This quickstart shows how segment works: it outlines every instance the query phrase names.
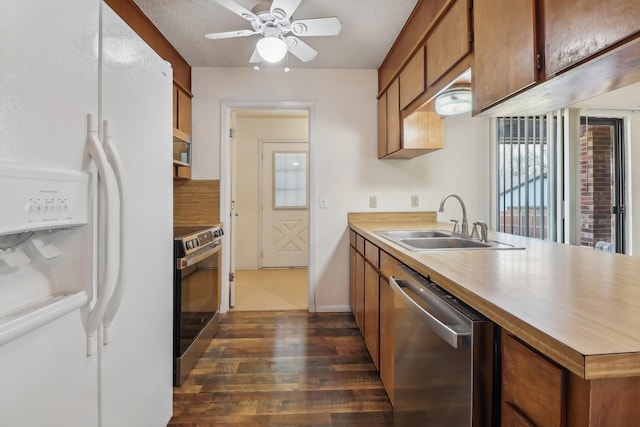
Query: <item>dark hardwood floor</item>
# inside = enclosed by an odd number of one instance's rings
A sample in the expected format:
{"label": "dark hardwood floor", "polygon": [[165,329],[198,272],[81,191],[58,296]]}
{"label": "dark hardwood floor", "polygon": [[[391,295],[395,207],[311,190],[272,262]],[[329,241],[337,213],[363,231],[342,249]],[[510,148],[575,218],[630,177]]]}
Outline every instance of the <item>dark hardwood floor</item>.
{"label": "dark hardwood floor", "polygon": [[190,375],[182,386],[174,388],[174,415],[168,427],[278,426],[315,426],[346,427],[360,426],[377,427],[392,426],[392,407],[351,313],[327,313],[311,314],[304,311],[284,311],[280,312],[231,312],[224,315],[217,334]]}

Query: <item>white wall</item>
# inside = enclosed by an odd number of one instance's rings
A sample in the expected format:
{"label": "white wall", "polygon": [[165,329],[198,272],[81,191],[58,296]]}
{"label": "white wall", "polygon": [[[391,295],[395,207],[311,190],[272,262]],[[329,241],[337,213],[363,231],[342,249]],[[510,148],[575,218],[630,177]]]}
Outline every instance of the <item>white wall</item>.
{"label": "white wall", "polygon": [[[333,70],[295,69],[288,73],[273,69],[264,69],[258,72],[248,69],[194,68],[192,74],[194,179],[220,179],[220,119],[221,101],[270,101],[277,100],[313,102],[315,106],[315,159],[315,187],[318,198],[323,197],[329,202],[329,209],[318,209],[318,200],[312,200],[316,228],[315,257],[309,261],[315,264],[315,302],[317,311],[348,310],[348,250],[347,213],[351,211],[410,211],[410,196],[420,196],[420,210],[437,210],[441,197],[448,192],[458,193],[465,200],[470,220],[489,220],[489,120],[485,118],[472,118],[468,115],[445,119],[445,149],[411,160],[377,160],[377,70]],[[448,201],[443,219],[459,218],[459,211],[454,201]],[[378,202],[378,209],[368,209],[369,195],[376,195]]]}
{"label": "white wall", "polygon": [[259,241],[257,237],[259,232],[260,211],[259,188],[260,178],[257,173],[260,169],[260,141],[294,142],[307,142],[309,133],[308,118],[262,117],[238,117],[236,123],[236,207],[239,215],[236,221],[236,268],[240,270],[245,269],[258,270],[259,262]]}

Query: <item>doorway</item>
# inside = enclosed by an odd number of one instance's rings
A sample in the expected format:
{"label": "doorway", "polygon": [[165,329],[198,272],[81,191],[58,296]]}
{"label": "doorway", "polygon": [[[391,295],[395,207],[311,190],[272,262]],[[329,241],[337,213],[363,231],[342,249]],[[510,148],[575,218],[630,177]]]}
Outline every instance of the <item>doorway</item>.
{"label": "doorway", "polygon": [[308,206],[309,202],[308,191],[308,142],[262,142],[260,146],[261,156],[260,180],[261,198],[261,238],[259,268],[306,268],[308,264]]}
{"label": "doorway", "polygon": [[229,193],[227,198],[229,207],[228,246],[234,252],[229,254],[229,307],[235,311],[251,310],[302,309],[312,311],[312,287],[309,280],[311,267],[310,254],[314,249],[309,247],[311,227],[310,222],[311,210],[309,204],[312,192],[310,142],[310,108],[259,108],[258,107],[229,108],[229,119],[233,130],[228,145],[229,165],[226,175],[229,179]]}
{"label": "doorway", "polygon": [[625,168],[623,119],[582,116],[580,130],[580,153],[579,208],[580,228],[579,245],[612,252],[625,253]]}

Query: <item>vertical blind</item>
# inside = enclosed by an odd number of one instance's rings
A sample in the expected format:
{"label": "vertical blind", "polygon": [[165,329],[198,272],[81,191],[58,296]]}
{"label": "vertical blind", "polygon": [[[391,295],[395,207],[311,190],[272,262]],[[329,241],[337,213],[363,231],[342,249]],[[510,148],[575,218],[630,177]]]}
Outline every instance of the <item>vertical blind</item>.
{"label": "vertical blind", "polygon": [[552,152],[549,148],[548,133],[548,116],[531,116],[529,117],[502,117],[497,119],[497,187],[497,230],[513,234],[544,239],[548,238],[550,222],[550,192],[549,168]]}

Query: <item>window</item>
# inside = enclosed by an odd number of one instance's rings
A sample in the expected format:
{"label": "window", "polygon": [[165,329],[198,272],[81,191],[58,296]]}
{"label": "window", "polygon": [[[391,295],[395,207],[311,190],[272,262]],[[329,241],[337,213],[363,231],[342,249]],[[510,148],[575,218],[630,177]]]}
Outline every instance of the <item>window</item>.
{"label": "window", "polygon": [[550,207],[549,203],[551,190],[549,175],[550,156],[553,151],[549,149],[548,136],[548,120],[556,120],[551,116],[537,116],[533,117],[503,117],[497,119],[497,196],[497,230],[502,232],[536,238],[548,239],[550,227]]}
{"label": "window", "polygon": [[277,152],[273,154],[274,186],[274,209],[302,209],[307,208],[308,203],[307,188],[307,154],[303,152]]}

